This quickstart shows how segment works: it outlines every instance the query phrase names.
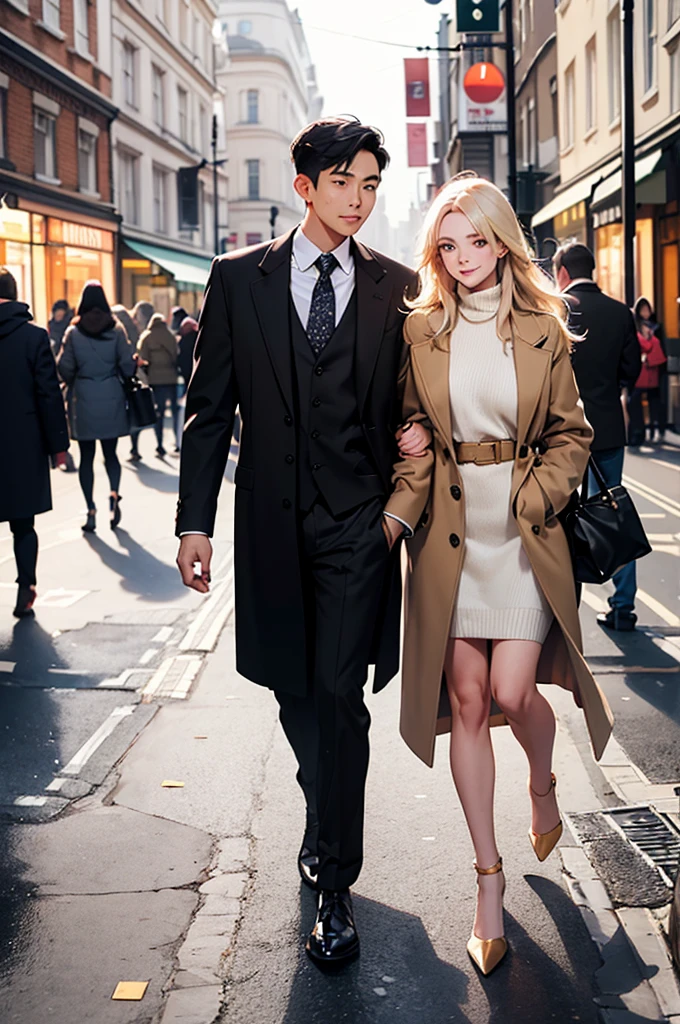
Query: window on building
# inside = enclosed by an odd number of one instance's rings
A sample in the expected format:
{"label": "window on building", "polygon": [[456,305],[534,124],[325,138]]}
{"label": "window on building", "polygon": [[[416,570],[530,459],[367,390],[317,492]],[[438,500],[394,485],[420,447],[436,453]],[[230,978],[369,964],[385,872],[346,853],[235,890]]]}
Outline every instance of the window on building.
{"label": "window on building", "polygon": [[249,20],[238,20],[237,34],[239,35],[246,36],[252,33],[252,22]]}
{"label": "window on building", "polygon": [[247,91],[246,96],[246,123],[255,124],[259,122],[259,91],[252,89]]}
{"label": "window on building", "polygon": [[642,13],[644,48],[644,88],[646,93],[656,85],[657,33],[656,10],[656,0],[643,0],[643,9]]}
{"label": "window on building", "polygon": [[56,152],[56,117],[51,115],[40,109],[34,107],[34,144],[35,174],[53,180],[57,178]]}
{"label": "window on building", "polygon": [[609,124],[613,123],[620,115],[621,109],[621,29],[620,14],[618,9],[614,9],[609,16],[607,23],[607,41],[608,59],[607,64],[608,86],[608,102]]}
{"label": "window on building", "polygon": [[597,71],[596,48],[596,38],[593,36],[586,46],[585,55],[585,122],[586,132],[596,127],[597,121]]}
{"label": "window on building", "polygon": [[154,231],[159,234],[167,234],[168,228],[167,218],[168,202],[168,173],[164,169],[154,165],[153,170],[153,221]]}
{"label": "window on building", "polygon": [[119,174],[120,208],[124,221],[130,224],[139,224],[139,211],[137,199],[138,189],[138,171],[139,161],[137,155],[124,151],[119,151]]}
{"label": "window on building", "polygon": [[157,0],[157,16],[166,27],[169,25],[169,4],[168,0]]}
{"label": "window on building", "polygon": [[88,131],[78,128],[78,171],[79,189],[84,192],[97,193],[97,137]]}
{"label": "window on building", "polygon": [[247,193],[250,200],[260,200],[260,163],[259,159],[246,160],[247,174]]}
{"label": "window on building", "polygon": [[523,51],[526,44],[529,31],[529,8],[528,0],[519,0],[519,37],[520,45]]}
{"label": "window on building", "polygon": [[523,166],[527,166],[529,161],[528,156],[528,140],[527,117],[527,108],[525,103],[520,107],[519,128],[519,140],[521,148],[521,157]]}
{"label": "window on building", "polygon": [[178,100],[178,110],[179,136],[184,142],[188,142],[188,92],[179,85],[177,90]]}
{"label": "window on building", "polygon": [[575,123],[574,124],[575,112],[575,75],[574,62],[565,70],[564,85],[564,133],[564,148],[568,148],[574,144]]}
{"label": "window on building", "polygon": [[124,96],[126,104],[132,107],[137,107],[136,57],[136,49],[130,42],[124,42],[122,50],[122,63]]}
{"label": "window on building", "polygon": [[88,0],[75,0],[74,5],[74,37],[75,49],[82,55],[89,55],[89,37],[88,14]]}
{"label": "window on building", "polygon": [[7,160],[8,156],[7,145],[7,89],[0,87],[0,160]]}
{"label": "window on building", "polygon": [[152,94],[153,116],[154,121],[157,126],[164,127],[165,122],[164,83],[164,72],[155,65],[152,65]]}
{"label": "window on building", "polygon": [[669,53],[670,69],[671,112],[680,112],[680,43]]}
{"label": "window on building", "polygon": [[56,31],[60,31],[60,0],[43,0],[42,9],[42,19],[45,24]]}
{"label": "window on building", "polygon": [[536,111],[536,104],[534,98],[530,98],[528,102],[527,117],[528,145],[528,163],[535,167],[537,164],[537,134]]}
{"label": "window on building", "polygon": [[680,19],[680,0],[669,0],[669,15],[668,26],[669,28],[674,24],[676,20]]}

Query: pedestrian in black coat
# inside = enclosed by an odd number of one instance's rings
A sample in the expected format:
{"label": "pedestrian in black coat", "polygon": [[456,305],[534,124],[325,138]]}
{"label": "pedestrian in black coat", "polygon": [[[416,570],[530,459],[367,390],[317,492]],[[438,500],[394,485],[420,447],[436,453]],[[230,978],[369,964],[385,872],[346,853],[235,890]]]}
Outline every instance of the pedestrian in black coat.
{"label": "pedestrian in black coat", "polygon": [[198,322],[193,318],[187,315],[180,325],[178,336],[178,366],[181,374],[184,380],[184,388],[186,392],[190,380],[193,368],[193,359],[198,331]]}
{"label": "pedestrian in black coat", "polygon": [[0,521],[8,522],[13,536],[18,575],[18,594],[14,614],[18,617],[30,614],[36,595],[36,571],[38,540],[34,525],[34,516],[52,509],[49,456],[65,452],[69,445],[65,411],[47,331],[31,324],[32,317],[27,304],[17,301],[17,283],[7,268],[0,268],[0,377],[3,393],[0,409],[0,434],[10,442],[5,444],[0,495]]}

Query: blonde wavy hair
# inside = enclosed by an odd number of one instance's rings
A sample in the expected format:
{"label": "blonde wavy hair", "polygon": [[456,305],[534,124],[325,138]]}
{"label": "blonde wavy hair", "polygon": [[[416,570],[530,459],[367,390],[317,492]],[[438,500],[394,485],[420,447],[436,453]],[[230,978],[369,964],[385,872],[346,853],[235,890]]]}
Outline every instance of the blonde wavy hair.
{"label": "blonde wavy hair", "polygon": [[512,323],[515,313],[540,313],[550,316],[558,326],[559,335],[570,349],[575,338],[566,325],[567,308],[556,287],[532,260],[532,255],[519,222],[508,200],[494,184],[469,172],[463,172],[444,185],[433,200],[422,230],[418,269],[420,289],[416,298],[407,301],[408,308],[428,316],[443,310],[443,322],[433,333],[433,343],[448,350],[448,335],[458,321],[457,282],[447,271],[439,251],[439,241],[442,220],[448,213],[458,211],[465,215],[479,234],[497,251],[502,247],[507,247],[507,253],[499,258],[498,269],[501,286],[501,298],[496,320],[498,337],[504,342],[512,340]]}

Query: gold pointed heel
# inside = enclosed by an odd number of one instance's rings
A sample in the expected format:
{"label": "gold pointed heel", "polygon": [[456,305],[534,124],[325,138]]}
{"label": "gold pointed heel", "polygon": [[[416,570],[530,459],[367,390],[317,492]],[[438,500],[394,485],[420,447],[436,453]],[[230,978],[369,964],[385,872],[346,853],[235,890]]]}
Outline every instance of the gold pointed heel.
{"label": "gold pointed heel", "polygon": [[[467,944],[467,951],[473,962],[483,975],[486,976],[497,967],[506,955],[508,947],[507,942],[504,936],[488,939],[482,939],[476,936],[473,932]],[[475,869],[478,875],[489,875],[498,873],[502,871],[502,858],[490,868],[483,869],[474,864]],[[505,887],[504,883],[503,892]]]}
{"label": "gold pointed heel", "polygon": [[[561,819],[556,826],[547,833],[539,834],[530,829],[528,834],[538,860],[542,863],[548,857],[557,844],[562,835],[563,829],[563,824]],[[529,790],[539,797],[546,797],[557,786],[555,774],[551,772],[551,786],[547,793],[541,794],[535,792],[529,783]]]}

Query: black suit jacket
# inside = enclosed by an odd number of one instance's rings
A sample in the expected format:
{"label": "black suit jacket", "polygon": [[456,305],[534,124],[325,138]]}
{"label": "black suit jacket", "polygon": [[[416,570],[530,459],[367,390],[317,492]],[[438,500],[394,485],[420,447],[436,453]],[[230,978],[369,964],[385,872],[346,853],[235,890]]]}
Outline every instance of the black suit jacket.
{"label": "black suit jacket", "polygon": [[[239,461],[235,476],[235,571],[237,670],[260,684],[294,693],[306,693],[308,666],[307,641],[296,515],[297,493],[297,452],[292,351],[289,320],[290,269],[293,231],[269,243],[224,255],[213,262],[200,319],[193,373],[187,396],[176,532],[213,532],[218,496],[229,452],[236,405],[242,418]],[[396,451],[394,435],[402,409],[396,381],[404,359],[403,324],[405,318],[404,291],[415,279],[412,271],[356,242],[352,245],[356,271],[357,327],[355,367],[356,390],[363,433],[388,494]],[[395,557],[375,635],[376,690],[385,684],[398,669],[400,593],[399,566]]]}
{"label": "black suit jacket", "polygon": [[573,367],[587,417],[594,430],[593,451],[622,447],[626,444],[625,424],[620,398],[622,387],[633,388],[641,368],[641,357],[633,316],[626,305],[604,294],[595,282],[587,281],[570,286],[564,296],[570,307],[570,326],[575,333],[583,336],[583,340],[575,343],[572,355]]}
{"label": "black suit jacket", "polygon": [[3,451],[2,482],[0,489],[0,521],[25,518],[47,511],[52,508],[48,455],[67,450],[69,443],[64,405],[47,332],[31,323],[31,315],[26,304],[19,302],[2,302],[0,306],[0,380],[2,384],[2,398],[0,402],[0,432],[6,440]]}

